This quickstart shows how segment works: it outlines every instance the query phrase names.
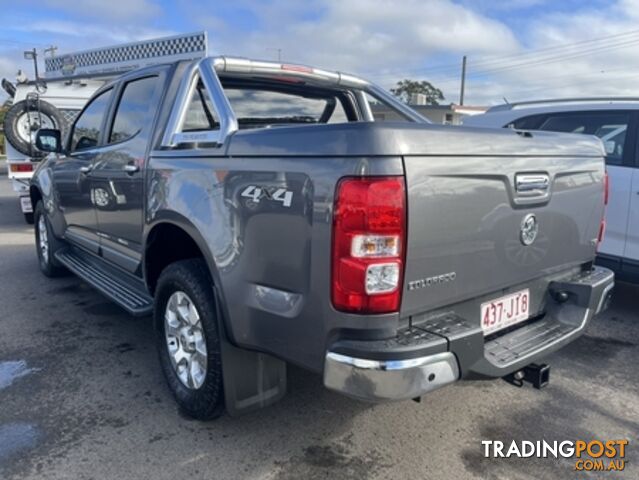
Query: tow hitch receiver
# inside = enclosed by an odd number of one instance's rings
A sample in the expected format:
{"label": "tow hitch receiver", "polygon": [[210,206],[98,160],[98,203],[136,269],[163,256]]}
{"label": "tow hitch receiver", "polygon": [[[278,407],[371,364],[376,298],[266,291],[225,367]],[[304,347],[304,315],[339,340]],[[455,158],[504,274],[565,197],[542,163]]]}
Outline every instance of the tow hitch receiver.
{"label": "tow hitch receiver", "polygon": [[550,374],[550,366],[545,364],[530,364],[523,369],[506,376],[504,378],[507,382],[518,387],[522,387],[525,382],[531,383],[535,389],[540,389],[545,387],[549,384]]}

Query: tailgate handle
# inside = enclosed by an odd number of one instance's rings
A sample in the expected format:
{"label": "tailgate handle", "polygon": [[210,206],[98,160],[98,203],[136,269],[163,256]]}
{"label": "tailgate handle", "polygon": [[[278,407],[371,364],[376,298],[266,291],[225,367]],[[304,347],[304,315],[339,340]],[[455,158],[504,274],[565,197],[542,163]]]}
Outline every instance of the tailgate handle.
{"label": "tailgate handle", "polygon": [[521,194],[528,196],[545,195],[548,191],[550,182],[549,180],[549,176],[545,174],[517,174],[515,179],[516,187],[516,191]]}

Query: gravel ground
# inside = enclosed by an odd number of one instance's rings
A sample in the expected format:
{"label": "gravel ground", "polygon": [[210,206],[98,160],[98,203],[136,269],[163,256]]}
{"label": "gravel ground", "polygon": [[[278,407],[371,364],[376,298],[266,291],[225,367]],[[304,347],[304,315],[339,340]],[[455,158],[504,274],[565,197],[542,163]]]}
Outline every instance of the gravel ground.
{"label": "gravel ground", "polygon": [[0,302],[3,314],[0,320],[0,477],[4,479],[239,479],[338,479],[575,478],[574,459],[484,459],[481,440],[524,440],[629,439],[625,471],[581,475],[590,478],[639,478],[639,326],[639,287],[620,284],[611,309],[591,324],[583,337],[547,360],[552,366],[551,385],[540,392],[528,387],[517,389],[502,381],[460,383],[427,396],[419,403],[409,402],[372,406],[325,391],[318,376],[289,367],[289,391],[282,403],[239,419],[226,417],[205,424],[181,417],[164,383],[156,357],[149,320],[132,318],[73,276],[50,281],[38,272],[31,227],[25,224],[5,175],[0,177]]}

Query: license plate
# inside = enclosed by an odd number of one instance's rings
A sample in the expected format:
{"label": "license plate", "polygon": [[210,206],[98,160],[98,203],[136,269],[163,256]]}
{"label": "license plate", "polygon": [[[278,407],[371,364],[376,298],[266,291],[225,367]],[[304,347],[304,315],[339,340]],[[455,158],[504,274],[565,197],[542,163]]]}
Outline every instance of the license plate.
{"label": "license plate", "polygon": [[20,197],[20,200],[22,213],[32,213],[33,211],[32,205],[30,197],[24,196],[26,197]]}
{"label": "license plate", "polygon": [[481,305],[481,323],[484,334],[487,335],[525,320],[529,319],[530,297],[530,291],[527,289],[486,302]]}

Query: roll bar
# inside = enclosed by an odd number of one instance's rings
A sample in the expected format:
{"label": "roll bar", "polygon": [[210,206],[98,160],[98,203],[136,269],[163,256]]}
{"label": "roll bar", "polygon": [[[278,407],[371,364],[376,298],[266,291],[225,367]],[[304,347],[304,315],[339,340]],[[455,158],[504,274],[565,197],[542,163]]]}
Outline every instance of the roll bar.
{"label": "roll bar", "polygon": [[[353,75],[301,65],[252,60],[244,58],[218,56],[220,57],[208,57],[192,61],[185,72],[178,91],[161,144],[165,148],[171,148],[183,143],[211,143],[220,146],[239,128],[237,119],[220,82],[220,76],[260,75],[284,76],[313,82],[319,85],[332,86],[339,86],[356,89],[356,99],[360,106],[365,121],[374,121],[372,113],[363,93],[367,93],[389,104],[406,116],[410,120],[417,123],[430,123],[424,117],[392,96],[382,88],[364,79]],[[194,132],[182,132],[190,100],[200,80],[209,94],[220,125],[220,129]]]}

